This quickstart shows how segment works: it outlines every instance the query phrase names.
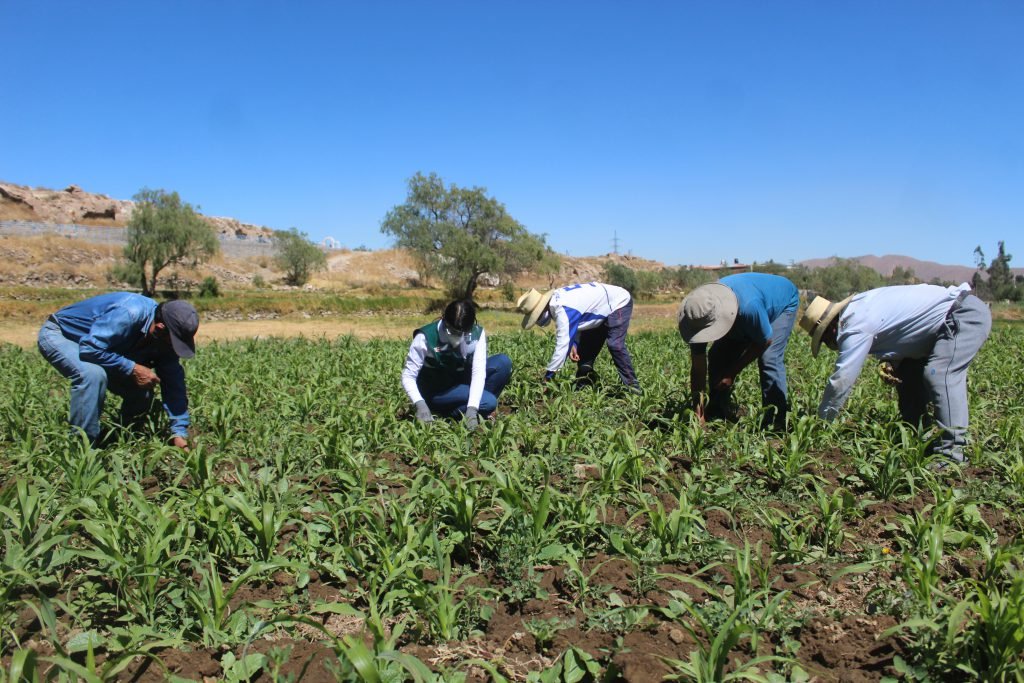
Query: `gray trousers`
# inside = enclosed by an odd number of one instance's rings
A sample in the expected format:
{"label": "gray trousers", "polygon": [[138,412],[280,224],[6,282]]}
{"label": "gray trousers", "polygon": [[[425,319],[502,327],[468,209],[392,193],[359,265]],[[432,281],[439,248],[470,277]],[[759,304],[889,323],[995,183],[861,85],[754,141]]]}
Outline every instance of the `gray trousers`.
{"label": "gray trousers", "polygon": [[903,359],[896,368],[896,374],[902,382],[898,386],[899,403],[902,419],[910,424],[917,424],[927,417],[928,403],[934,405],[934,418],[942,433],[934,447],[934,452],[945,455],[957,461],[962,461],[969,418],[967,387],[967,370],[991,330],[991,314],[986,304],[973,295],[969,295],[953,304],[937,337],[930,355],[919,359]]}

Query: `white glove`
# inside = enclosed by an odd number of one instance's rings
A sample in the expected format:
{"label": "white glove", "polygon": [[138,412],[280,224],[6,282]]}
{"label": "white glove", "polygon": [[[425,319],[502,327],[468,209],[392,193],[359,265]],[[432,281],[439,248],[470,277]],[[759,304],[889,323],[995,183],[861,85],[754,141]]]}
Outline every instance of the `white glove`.
{"label": "white glove", "polygon": [[433,421],[433,417],[427,405],[424,400],[419,400],[414,405],[416,412],[416,419],[422,423],[429,423]]}

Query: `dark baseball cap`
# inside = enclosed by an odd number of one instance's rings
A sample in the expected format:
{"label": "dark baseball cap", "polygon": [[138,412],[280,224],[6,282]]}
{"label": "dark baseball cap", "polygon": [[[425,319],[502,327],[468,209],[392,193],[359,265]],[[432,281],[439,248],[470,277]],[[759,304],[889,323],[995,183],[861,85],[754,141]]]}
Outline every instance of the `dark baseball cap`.
{"label": "dark baseball cap", "polygon": [[163,322],[170,334],[172,348],[180,358],[192,358],[195,353],[195,346],[194,337],[198,329],[199,323],[198,313],[190,303],[180,300],[173,300],[163,304],[161,310],[161,317]]}

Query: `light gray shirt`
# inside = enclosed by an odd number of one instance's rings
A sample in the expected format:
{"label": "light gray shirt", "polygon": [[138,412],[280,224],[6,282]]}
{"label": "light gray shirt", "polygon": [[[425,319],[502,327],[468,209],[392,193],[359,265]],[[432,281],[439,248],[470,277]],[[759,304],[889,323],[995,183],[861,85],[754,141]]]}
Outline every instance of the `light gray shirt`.
{"label": "light gray shirt", "polygon": [[868,355],[873,355],[884,361],[895,362],[905,358],[923,358],[930,354],[949,309],[961,292],[970,290],[970,286],[965,283],[955,287],[944,287],[926,284],[882,287],[855,295],[840,316],[837,336],[838,354],[835,369],[828,382],[818,412],[822,419],[831,420],[835,418],[845,403]]}

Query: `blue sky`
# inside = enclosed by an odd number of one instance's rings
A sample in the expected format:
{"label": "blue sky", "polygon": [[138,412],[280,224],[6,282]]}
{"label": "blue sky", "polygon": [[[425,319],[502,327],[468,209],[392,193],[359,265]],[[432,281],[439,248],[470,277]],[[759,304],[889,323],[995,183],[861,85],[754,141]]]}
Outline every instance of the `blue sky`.
{"label": "blue sky", "polygon": [[937,262],[971,264],[975,245],[992,254],[999,239],[1024,255],[1024,2],[710,2],[254,2],[67,2],[0,0],[0,60],[4,64],[0,180],[59,189],[74,182],[87,190],[127,199],[142,187],[173,189],[204,212],[280,228],[295,226],[317,239],[330,235],[348,246],[387,247],[378,225],[389,208],[404,201],[408,177],[434,171],[451,184],[486,187],[517,219],[561,252],[589,256],[610,251],[616,232],[623,251],[673,264],[899,253]]}

